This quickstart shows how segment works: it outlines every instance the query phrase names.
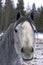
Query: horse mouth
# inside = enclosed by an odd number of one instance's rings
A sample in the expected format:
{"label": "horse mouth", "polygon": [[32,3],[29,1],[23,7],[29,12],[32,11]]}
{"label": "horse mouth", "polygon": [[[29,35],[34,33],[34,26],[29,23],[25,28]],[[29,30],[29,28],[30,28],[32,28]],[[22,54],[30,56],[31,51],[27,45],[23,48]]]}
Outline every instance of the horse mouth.
{"label": "horse mouth", "polygon": [[33,58],[33,54],[26,54],[22,55],[23,62],[24,61],[29,61],[33,60],[34,56]]}
{"label": "horse mouth", "polygon": [[27,59],[23,58],[23,61],[29,61],[33,59],[33,57],[29,59]]}

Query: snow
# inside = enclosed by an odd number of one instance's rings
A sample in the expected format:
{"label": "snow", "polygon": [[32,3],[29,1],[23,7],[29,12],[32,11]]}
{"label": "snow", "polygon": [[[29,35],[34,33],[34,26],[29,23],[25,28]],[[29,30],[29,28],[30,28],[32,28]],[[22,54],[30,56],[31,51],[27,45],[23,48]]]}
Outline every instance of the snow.
{"label": "snow", "polygon": [[0,37],[1,36],[5,33],[1,32],[3,33],[0,33]]}
{"label": "snow", "polygon": [[43,33],[35,33],[35,37],[39,39],[43,39]]}

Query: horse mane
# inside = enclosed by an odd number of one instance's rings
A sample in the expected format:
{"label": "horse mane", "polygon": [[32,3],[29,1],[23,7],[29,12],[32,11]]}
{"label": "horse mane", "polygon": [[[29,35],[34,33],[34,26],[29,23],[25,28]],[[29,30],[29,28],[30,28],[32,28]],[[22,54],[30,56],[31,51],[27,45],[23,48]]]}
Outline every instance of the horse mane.
{"label": "horse mane", "polygon": [[13,38],[14,34],[13,36],[14,28],[13,30],[14,24],[13,22],[11,25],[10,23],[10,25],[6,31],[5,32],[3,36],[2,35],[2,40],[0,40],[0,65],[20,65],[20,62],[18,58],[19,58],[19,57],[16,52],[14,46],[14,36]]}

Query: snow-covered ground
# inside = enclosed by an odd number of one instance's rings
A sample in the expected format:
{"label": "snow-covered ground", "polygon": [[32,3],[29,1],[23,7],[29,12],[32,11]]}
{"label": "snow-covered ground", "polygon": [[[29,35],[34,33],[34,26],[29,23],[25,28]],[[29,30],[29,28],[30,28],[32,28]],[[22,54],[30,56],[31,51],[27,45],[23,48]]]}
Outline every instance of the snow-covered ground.
{"label": "snow-covered ground", "polygon": [[35,33],[35,37],[39,39],[43,39],[43,33]]}

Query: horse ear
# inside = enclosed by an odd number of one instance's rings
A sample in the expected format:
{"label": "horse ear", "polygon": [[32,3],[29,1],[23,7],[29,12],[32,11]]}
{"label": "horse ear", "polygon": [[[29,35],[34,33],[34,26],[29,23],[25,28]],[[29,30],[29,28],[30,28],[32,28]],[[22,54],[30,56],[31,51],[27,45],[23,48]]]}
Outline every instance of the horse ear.
{"label": "horse ear", "polygon": [[17,21],[20,17],[20,12],[18,12],[17,15],[16,19]]}
{"label": "horse ear", "polygon": [[33,21],[34,19],[34,13],[32,11],[30,16]]}

